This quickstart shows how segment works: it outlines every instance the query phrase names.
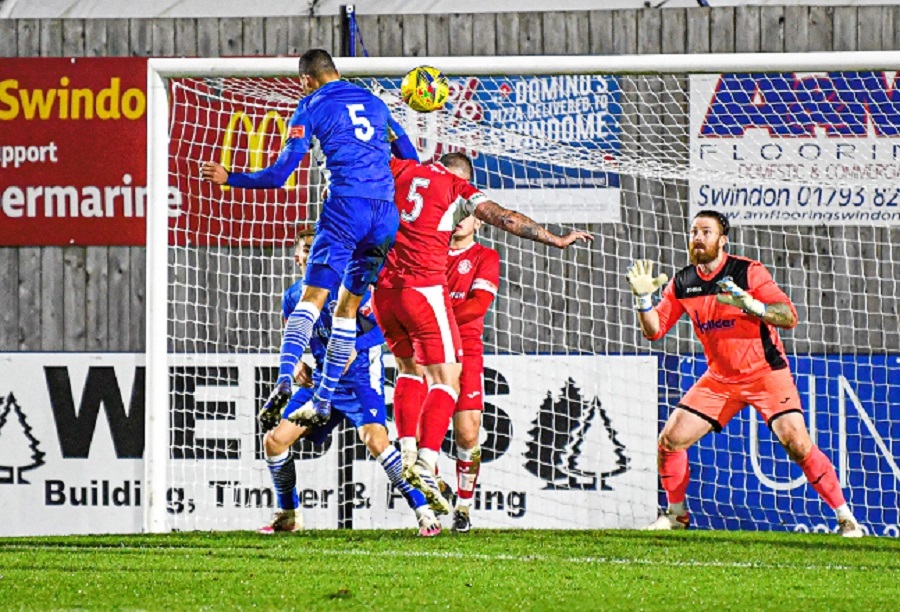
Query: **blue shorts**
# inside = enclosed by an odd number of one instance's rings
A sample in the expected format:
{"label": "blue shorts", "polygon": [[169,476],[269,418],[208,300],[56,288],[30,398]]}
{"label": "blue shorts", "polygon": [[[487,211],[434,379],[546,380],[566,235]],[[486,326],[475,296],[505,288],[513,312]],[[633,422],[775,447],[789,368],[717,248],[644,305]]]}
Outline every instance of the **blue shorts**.
{"label": "blue shorts", "polygon": [[[384,391],[384,373],[382,347],[378,345],[367,349],[360,350],[350,367],[341,378],[333,397],[331,419],[325,425],[309,428],[304,437],[319,445],[323,444],[331,432],[343,419],[347,419],[355,428],[370,424],[379,424],[386,427],[386,411]],[[319,370],[315,370],[313,378],[314,388],[301,388],[296,391],[283,411],[282,418],[286,418],[293,412],[311,400],[321,376]]]}
{"label": "blue shorts", "polygon": [[342,283],[347,290],[356,295],[362,295],[369,284],[374,283],[385,261],[388,251],[392,247],[399,224],[399,214],[393,201],[351,197],[330,197],[324,202],[321,216],[316,225],[316,231],[311,248],[304,280],[305,285],[332,290]]}

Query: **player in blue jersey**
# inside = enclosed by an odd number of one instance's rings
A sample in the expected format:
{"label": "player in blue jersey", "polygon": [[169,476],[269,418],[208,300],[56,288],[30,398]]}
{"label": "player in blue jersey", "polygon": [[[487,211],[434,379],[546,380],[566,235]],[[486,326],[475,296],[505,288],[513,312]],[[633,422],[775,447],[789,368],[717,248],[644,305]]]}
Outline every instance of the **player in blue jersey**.
{"label": "player in blue jersey", "polygon": [[313,397],[313,409],[301,422],[306,425],[325,423],[330,416],[331,400],[341,373],[350,357],[356,334],[356,313],[366,288],[375,281],[394,239],[399,223],[399,215],[394,202],[394,182],[389,166],[391,151],[398,157],[417,159],[415,148],[390,113],[385,103],[366,89],[342,80],[330,55],[320,48],[305,52],[299,62],[299,75],[303,96],[289,124],[288,138],[280,155],[272,166],[253,173],[230,173],[218,163],[203,164],[202,177],[215,183],[246,188],[273,188],[282,186],[309,149],[311,138],[315,137],[324,155],[330,179],[321,217],[318,222],[306,273],[302,298],[287,320],[283,340],[278,381],[265,406],[274,413],[279,412],[291,396],[291,379],[295,366],[308,344],[313,327],[332,291],[340,286],[322,377]]}
{"label": "player in blue jersey", "polygon": [[[355,343],[355,355],[340,378],[333,397],[334,410],[325,424],[307,427],[296,424],[296,416],[313,396],[312,386],[320,380],[332,323],[331,307],[338,296],[334,290],[314,327],[310,348],[317,365],[314,371],[304,362],[298,362],[295,377],[300,386],[290,399],[279,418],[271,419],[271,411],[262,410],[263,428],[275,427],[265,433],[264,444],[266,461],[272,476],[279,509],[271,523],[259,529],[260,533],[270,534],[281,531],[295,531],[302,528],[302,517],[299,512],[295,468],[290,448],[301,436],[321,445],[333,429],[345,418],[352,423],[370,452],[383,467],[390,481],[402,494],[416,514],[420,535],[428,537],[440,534],[441,526],[423,495],[401,478],[402,464],[401,455],[390,443],[387,435],[382,354],[383,335],[375,323],[369,291],[364,292],[362,305],[355,318],[358,334]],[[305,230],[298,235],[295,247],[295,261],[304,273],[307,268],[307,261],[313,241],[313,231]],[[282,303],[284,316],[287,320],[304,291],[302,282],[298,280],[285,292]]]}

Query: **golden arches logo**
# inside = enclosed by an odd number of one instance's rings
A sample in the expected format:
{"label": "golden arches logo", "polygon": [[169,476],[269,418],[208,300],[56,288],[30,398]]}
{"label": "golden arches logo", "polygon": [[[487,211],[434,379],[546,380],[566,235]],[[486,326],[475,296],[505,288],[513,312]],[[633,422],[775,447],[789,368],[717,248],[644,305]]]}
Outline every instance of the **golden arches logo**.
{"label": "golden arches logo", "polygon": [[[270,110],[263,117],[258,126],[252,118],[243,111],[239,111],[231,115],[224,134],[220,162],[227,170],[231,171],[235,145],[239,126],[247,136],[248,170],[253,173],[266,167],[265,156],[268,151],[265,145],[270,127],[273,122],[277,127],[281,140],[282,145],[287,140],[288,129],[285,119],[276,111]],[[297,182],[296,173],[291,173],[284,187],[295,187]],[[227,185],[222,185],[223,191],[231,188]]]}

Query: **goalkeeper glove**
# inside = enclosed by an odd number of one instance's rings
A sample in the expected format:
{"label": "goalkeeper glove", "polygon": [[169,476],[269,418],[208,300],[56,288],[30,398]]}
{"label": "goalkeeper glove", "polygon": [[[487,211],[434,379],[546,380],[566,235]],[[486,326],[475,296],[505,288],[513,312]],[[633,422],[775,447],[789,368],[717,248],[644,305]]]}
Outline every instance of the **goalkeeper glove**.
{"label": "goalkeeper glove", "polygon": [[666,274],[661,274],[654,278],[652,274],[653,263],[649,260],[636,260],[629,269],[626,276],[632,291],[635,296],[635,307],[640,312],[647,312],[651,310],[653,306],[651,298],[651,294],[667,282],[668,278]]}
{"label": "goalkeeper glove", "polygon": [[736,285],[731,277],[729,276],[722,279],[716,283],[722,293],[717,295],[717,301],[721,303],[730,305],[738,308],[761,319],[766,313],[766,305],[762,302],[750,296],[747,292]]}

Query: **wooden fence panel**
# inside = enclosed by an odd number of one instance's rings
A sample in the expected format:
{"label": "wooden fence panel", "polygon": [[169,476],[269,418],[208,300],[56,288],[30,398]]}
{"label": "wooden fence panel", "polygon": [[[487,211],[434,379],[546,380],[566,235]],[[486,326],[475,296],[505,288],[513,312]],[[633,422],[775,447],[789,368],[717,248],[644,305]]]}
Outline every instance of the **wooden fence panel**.
{"label": "wooden fence panel", "polygon": [[151,39],[151,56],[158,56],[169,57],[176,55],[175,50],[177,39],[176,19],[170,18],[154,20],[150,37]]}
{"label": "wooden fence panel", "polygon": [[143,316],[133,313],[131,287],[130,280],[132,269],[129,247],[116,246],[108,248],[107,279],[108,286],[106,295],[108,323],[108,344],[107,349],[111,351],[126,351],[131,350],[131,321],[132,317],[143,319]]}
{"label": "wooden fence panel", "polygon": [[264,54],[271,56],[283,56],[289,54],[289,19],[264,19]]}
{"label": "wooden fence panel", "polygon": [[153,45],[153,30],[154,20],[142,19],[129,19],[129,55],[141,57],[146,57],[152,55]]}
{"label": "wooden fence panel", "polygon": [[64,295],[65,287],[64,283],[63,248],[57,247],[48,247],[41,250],[41,257],[40,268],[36,277],[40,279],[41,287],[41,300],[39,308],[40,313],[41,345],[42,350],[55,351],[64,350],[64,328],[65,312]]}
{"label": "wooden fence panel", "polygon": [[426,46],[427,35],[424,15],[406,15],[403,19],[403,38],[402,51],[404,56],[415,57],[427,55]]}
{"label": "wooden fence panel", "polygon": [[38,351],[43,349],[42,301],[43,249],[36,247],[23,247],[18,249],[19,254],[18,275],[19,273],[18,292],[19,319],[18,324],[18,344],[6,347],[2,350]]}
{"label": "wooden fence panel", "polygon": [[0,57],[16,57],[18,54],[18,25],[16,20],[6,19],[0,19]]}
{"label": "wooden fence panel", "polygon": [[90,57],[100,57],[107,56],[108,41],[107,36],[107,20],[103,19],[86,19],[84,23],[84,55]]}
{"label": "wooden fence panel", "polygon": [[449,53],[453,56],[468,56],[473,55],[474,35],[474,30],[473,15],[469,14],[454,14],[448,16],[448,30],[450,34],[449,47]]}
{"label": "wooden fence panel", "polygon": [[17,347],[19,343],[18,333],[19,315],[19,249],[11,247],[0,247],[0,287],[4,288],[0,292],[0,347]]}
{"label": "wooden fence panel", "polygon": [[109,346],[109,302],[108,298],[110,289],[109,274],[109,247],[95,247],[86,247],[85,260],[85,281],[86,285],[85,300],[86,315],[85,320],[85,350],[92,351],[100,351],[107,350]]}
{"label": "wooden fence panel", "polygon": [[132,55],[131,48],[129,43],[130,39],[131,20],[119,18],[106,20],[107,28],[107,46],[105,55],[109,56],[122,57]]}

